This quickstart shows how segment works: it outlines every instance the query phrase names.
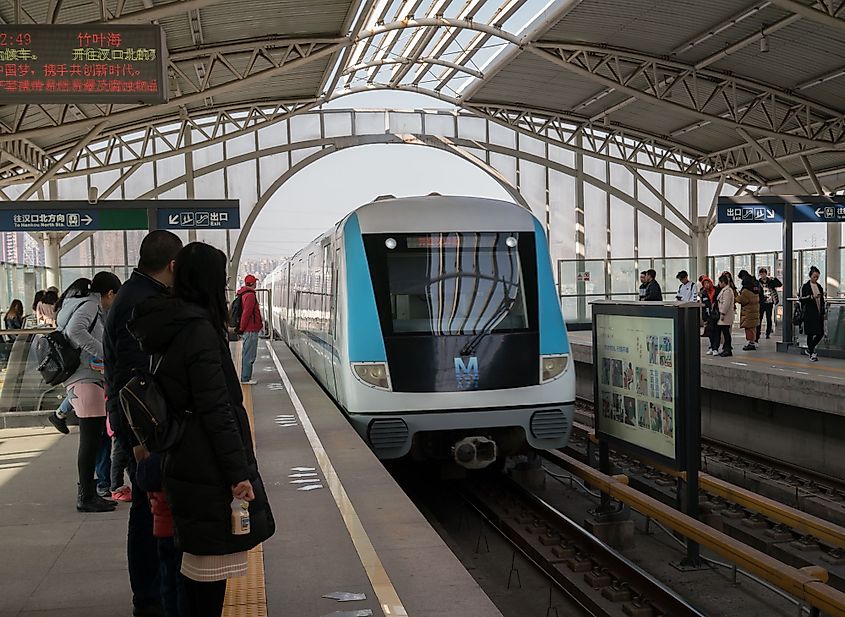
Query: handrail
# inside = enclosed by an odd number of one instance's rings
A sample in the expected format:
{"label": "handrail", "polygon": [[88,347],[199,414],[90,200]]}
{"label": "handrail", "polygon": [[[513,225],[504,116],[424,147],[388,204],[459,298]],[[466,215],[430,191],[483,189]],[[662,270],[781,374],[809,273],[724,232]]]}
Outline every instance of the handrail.
{"label": "handrail", "polygon": [[684,536],[721,555],[742,568],[757,575],[815,608],[828,612],[833,615],[845,615],[845,593],[827,585],[827,572],[824,568],[816,567],[797,569],[730,537],[699,521],[676,510],[612,477],[608,476],[589,466],[559,452],[547,451],[546,455],[554,459],[556,464],[614,498],[628,505],[635,510],[663,524]]}

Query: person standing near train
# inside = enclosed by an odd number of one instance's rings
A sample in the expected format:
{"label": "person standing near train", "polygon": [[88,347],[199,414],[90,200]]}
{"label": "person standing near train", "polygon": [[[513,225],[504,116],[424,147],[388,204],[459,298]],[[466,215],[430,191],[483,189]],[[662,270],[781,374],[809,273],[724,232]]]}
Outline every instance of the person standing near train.
{"label": "person standing near train", "polygon": [[253,385],[257,383],[252,376],[254,363],[256,358],[259,334],[263,329],[263,322],[256,292],[258,279],[250,273],[244,278],[244,286],[239,290],[233,306],[232,314],[237,323],[237,331],[243,338],[241,382],[245,384]]}
{"label": "person standing near train", "polygon": [[809,271],[809,280],[802,285],[800,299],[804,314],[803,325],[807,340],[807,349],[805,353],[814,362],[818,361],[816,350],[817,345],[824,337],[824,321],[826,313],[826,306],[824,289],[819,282],[820,272],[816,266],[812,266]]}

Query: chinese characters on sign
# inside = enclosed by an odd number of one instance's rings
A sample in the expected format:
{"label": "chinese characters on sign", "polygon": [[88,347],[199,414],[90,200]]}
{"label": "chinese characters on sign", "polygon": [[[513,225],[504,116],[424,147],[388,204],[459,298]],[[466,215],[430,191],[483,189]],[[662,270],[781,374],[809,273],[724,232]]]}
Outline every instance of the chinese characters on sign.
{"label": "chinese characters on sign", "polygon": [[98,229],[98,212],[94,210],[41,210],[32,212],[10,211],[0,211],[0,231],[48,231],[53,230],[58,231],[91,230]]}
{"label": "chinese characters on sign", "polygon": [[202,210],[158,209],[158,224],[160,229],[238,229],[240,225],[239,209],[235,207],[230,208],[218,208]]}
{"label": "chinese characters on sign", "polygon": [[794,222],[845,222],[845,205],[833,204],[828,205],[822,204],[798,204],[794,206]]}
{"label": "chinese characters on sign", "polygon": [[784,219],[784,206],[781,204],[767,205],[727,205],[719,204],[718,213],[718,223],[782,223]]}
{"label": "chinese characters on sign", "polygon": [[166,48],[161,27],[153,25],[115,25],[84,24],[80,25],[0,25],[0,101],[25,104],[30,103],[103,102],[160,103],[167,101],[167,82],[165,78]]}
{"label": "chinese characters on sign", "polygon": [[673,319],[619,315],[597,314],[596,319],[596,356],[599,381],[597,409],[599,431],[670,459],[676,459],[676,389],[675,368],[677,364]]}

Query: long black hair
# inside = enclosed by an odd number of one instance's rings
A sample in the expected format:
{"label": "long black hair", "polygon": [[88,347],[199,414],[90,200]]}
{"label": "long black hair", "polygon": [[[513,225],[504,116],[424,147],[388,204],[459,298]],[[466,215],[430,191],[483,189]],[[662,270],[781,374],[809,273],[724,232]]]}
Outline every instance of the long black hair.
{"label": "long black hair", "polygon": [[180,299],[200,306],[208,310],[213,326],[221,333],[225,332],[228,319],[228,312],[226,300],[227,270],[227,260],[224,253],[211,245],[199,242],[193,242],[181,249],[175,258],[173,296]]}
{"label": "long black hair", "polygon": [[110,291],[117,293],[121,286],[121,282],[119,278],[111,272],[105,271],[101,271],[96,274],[93,279],[81,278],[75,280],[62,294],[55,305],[56,314],[60,311],[64,302],[68,298],[87,297],[92,293],[97,293],[103,296]]}
{"label": "long black hair", "polygon": [[14,299],[11,303],[9,311],[5,315],[6,318],[10,318],[10,315],[15,316],[22,319],[24,315],[24,310],[22,302],[18,299]]}

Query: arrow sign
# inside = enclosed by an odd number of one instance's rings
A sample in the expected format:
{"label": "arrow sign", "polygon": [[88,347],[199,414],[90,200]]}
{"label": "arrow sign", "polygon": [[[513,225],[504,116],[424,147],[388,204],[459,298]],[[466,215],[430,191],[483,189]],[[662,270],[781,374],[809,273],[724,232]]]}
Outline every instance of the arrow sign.
{"label": "arrow sign", "polygon": [[171,225],[179,225],[180,220],[179,219],[179,214],[173,214],[168,217],[168,223]]}
{"label": "arrow sign", "polygon": [[88,226],[93,222],[93,218],[89,215],[85,214],[81,219],[84,225]]}
{"label": "arrow sign", "polygon": [[815,211],[816,216],[820,218],[823,218],[823,214],[824,212],[823,208],[817,208]]}

